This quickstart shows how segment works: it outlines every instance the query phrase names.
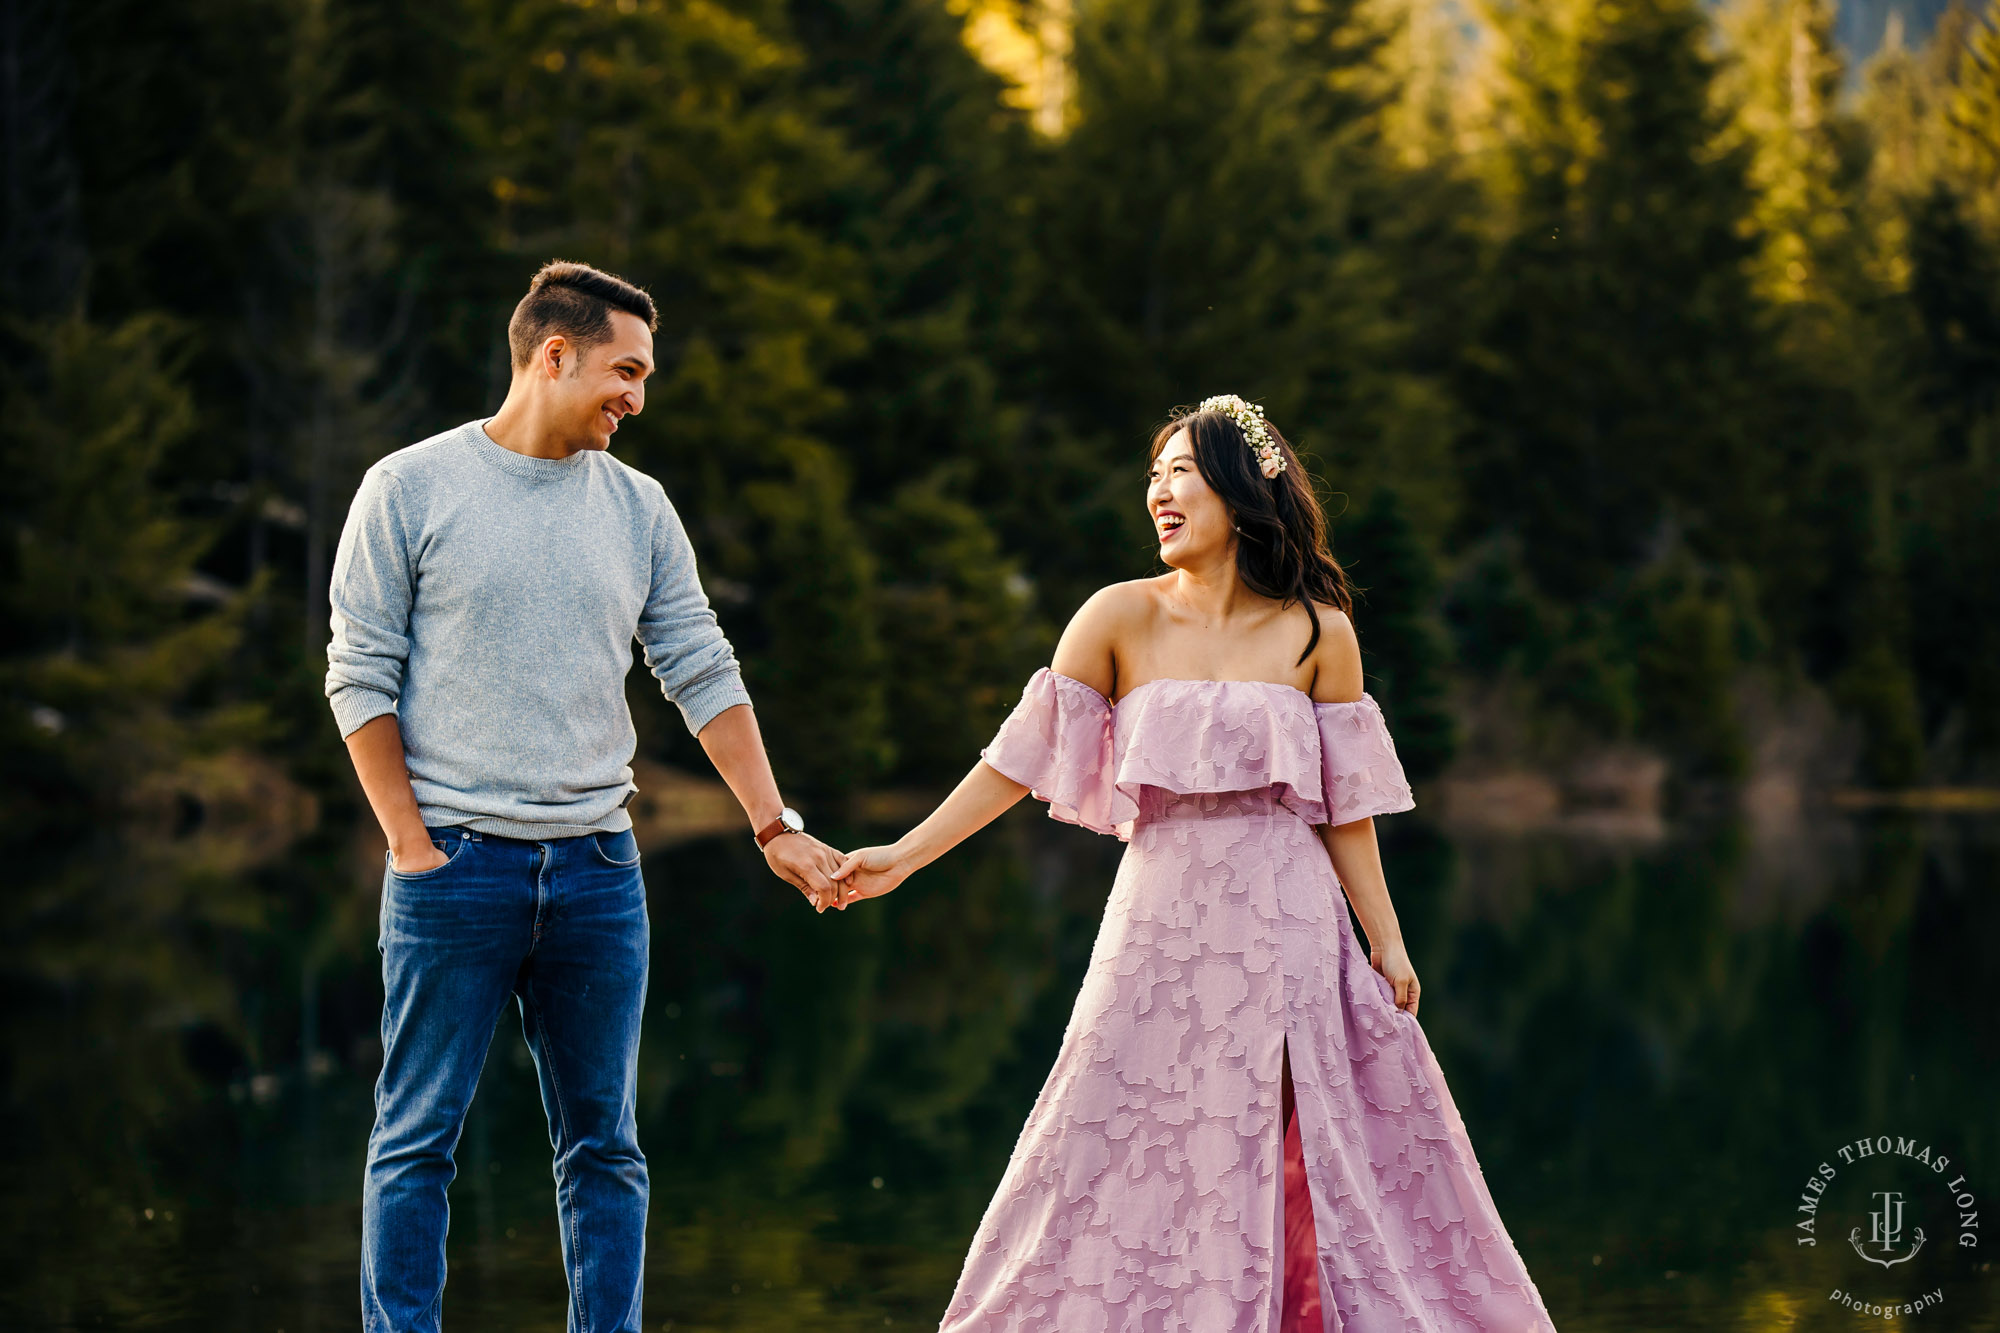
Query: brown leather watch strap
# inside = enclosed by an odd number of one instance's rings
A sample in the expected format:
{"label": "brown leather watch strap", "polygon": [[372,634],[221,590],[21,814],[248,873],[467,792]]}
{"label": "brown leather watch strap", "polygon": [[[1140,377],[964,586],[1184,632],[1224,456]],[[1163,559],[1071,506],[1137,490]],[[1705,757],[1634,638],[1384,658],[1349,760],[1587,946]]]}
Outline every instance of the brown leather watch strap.
{"label": "brown leather watch strap", "polygon": [[755,839],[757,844],[761,849],[780,834],[790,831],[782,814],[766,825],[755,832]]}

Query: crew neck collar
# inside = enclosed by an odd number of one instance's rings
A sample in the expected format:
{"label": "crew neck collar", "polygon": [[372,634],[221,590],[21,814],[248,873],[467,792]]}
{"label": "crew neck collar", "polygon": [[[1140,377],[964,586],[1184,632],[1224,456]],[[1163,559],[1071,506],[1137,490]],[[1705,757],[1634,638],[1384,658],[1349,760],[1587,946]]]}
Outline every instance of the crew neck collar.
{"label": "crew neck collar", "polygon": [[587,465],[588,450],[579,450],[565,458],[556,459],[535,457],[516,452],[495,441],[486,431],[486,427],[494,418],[490,416],[468,423],[466,433],[470,446],[491,464],[512,475],[535,482],[555,481],[576,474]]}

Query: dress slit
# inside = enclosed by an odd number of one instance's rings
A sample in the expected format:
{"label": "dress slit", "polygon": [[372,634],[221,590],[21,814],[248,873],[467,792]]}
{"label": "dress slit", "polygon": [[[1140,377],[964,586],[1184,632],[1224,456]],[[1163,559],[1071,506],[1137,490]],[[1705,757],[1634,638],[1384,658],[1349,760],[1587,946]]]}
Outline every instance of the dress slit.
{"label": "dress slit", "polygon": [[1288,1036],[1281,1041],[1281,1098],[1283,1129],[1282,1177],[1282,1300],[1279,1333],[1322,1333],[1324,1328],[1319,1279],[1317,1234],[1308,1176],[1304,1161],[1296,1095],[1291,1075]]}

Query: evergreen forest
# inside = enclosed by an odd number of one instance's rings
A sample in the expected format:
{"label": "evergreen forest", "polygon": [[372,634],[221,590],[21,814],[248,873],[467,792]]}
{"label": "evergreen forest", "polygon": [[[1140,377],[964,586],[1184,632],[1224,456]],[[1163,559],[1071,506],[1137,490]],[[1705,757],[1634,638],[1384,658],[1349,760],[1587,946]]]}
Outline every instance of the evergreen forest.
{"label": "evergreen forest", "polygon": [[[1952,5],[1922,31],[1893,14],[1865,60],[1840,43],[1829,0],[1149,0],[436,0],[18,0],[6,8],[0,418],[0,835],[29,873],[30,985],[73,984],[134,950],[225,952],[247,930],[299,928],[354,909],[275,863],[296,842],[331,868],[364,814],[322,695],[329,558],[360,473],[382,454],[495,408],[506,386],[505,319],[535,268],[553,256],[593,262],[649,287],[663,312],[646,411],[617,436],[620,457],[662,479],[690,526],[710,595],[745,665],[782,783],[808,810],[949,783],[971,763],[1074,608],[1098,585],[1158,571],[1142,501],[1145,439],[1172,406],[1231,391],[1259,401],[1308,458],[1352,578],[1369,679],[1418,781],[1612,752],[1652,755],[1674,808],[1723,808],[1787,753],[1818,787],[1879,791],[1992,786],[2000,775],[2000,196],[2000,5]],[[647,760],[699,771],[703,757],[641,672],[631,692]],[[77,915],[80,848],[126,865],[113,942]]]}

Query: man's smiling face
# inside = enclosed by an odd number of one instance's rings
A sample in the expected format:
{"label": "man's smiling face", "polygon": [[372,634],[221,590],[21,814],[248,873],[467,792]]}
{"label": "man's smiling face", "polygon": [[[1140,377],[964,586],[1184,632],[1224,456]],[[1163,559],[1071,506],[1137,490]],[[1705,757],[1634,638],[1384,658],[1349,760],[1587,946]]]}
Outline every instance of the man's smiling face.
{"label": "man's smiling face", "polygon": [[638,414],[644,406],[645,382],[653,369],[653,338],[645,323],[632,314],[615,310],[610,313],[611,334],[604,342],[564,351],[558,388],[564,405],[563,416],[570,427],[571,443],[577,448],[608,449],[623,417]]}

